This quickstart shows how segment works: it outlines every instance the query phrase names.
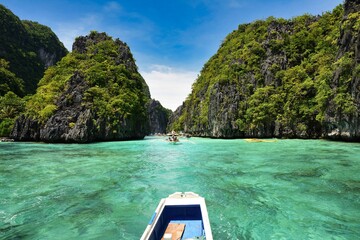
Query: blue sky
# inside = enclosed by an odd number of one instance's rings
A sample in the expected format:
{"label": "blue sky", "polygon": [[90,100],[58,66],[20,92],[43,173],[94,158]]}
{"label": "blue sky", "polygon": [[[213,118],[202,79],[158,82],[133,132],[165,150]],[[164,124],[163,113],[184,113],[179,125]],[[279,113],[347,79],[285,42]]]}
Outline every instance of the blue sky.
{"label": "blue sky", "polygon": [[106,33],[115,38],[119,38],[129,45],[139,67],[139,71],[148,83],[152,97],[158,100],[166,107],[175,110],[185,99],[190,92],[192,83],[194,82],[202,67],[211,56],[215,54],[223,39],[240,24],[260,19],[265,19],[270,16],[290,18],[307,13],[315,15],[331,10],[344,1],[340,0],[250,0],[119,0],[96,0],[92,1],[78,0],[0,0],[0,2],[22,19],[33,20],[50,27],[69,50],[75,37],[88,34],[92,30]]}

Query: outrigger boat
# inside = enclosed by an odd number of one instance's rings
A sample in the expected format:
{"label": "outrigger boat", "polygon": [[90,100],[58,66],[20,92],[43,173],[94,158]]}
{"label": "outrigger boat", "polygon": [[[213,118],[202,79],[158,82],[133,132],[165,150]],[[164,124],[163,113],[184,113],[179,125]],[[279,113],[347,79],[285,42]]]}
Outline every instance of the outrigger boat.
{"label": "outrigger boat", "polygon": [[178,135],[173,129],[172,132],[166,135],[170,136],[169,137],[167,140],[168,142],[173,143],[175,144],[179,142]]}
{"label": "outrigger boat", "polygon": [[184,192],[186,193],[176,192],[161,200],[154,213],[141,238],[141,240],[166,240],[183,239],[181,240],[200,239],[213,240],[211,229],[206,206],[204,198],[193,192]]}

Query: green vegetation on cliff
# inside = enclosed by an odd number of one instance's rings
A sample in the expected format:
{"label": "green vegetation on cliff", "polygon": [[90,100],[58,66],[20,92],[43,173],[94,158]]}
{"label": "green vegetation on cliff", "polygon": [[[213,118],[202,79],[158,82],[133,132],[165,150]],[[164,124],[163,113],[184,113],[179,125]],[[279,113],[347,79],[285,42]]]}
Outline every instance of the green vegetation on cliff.
{"label": "green vegetation on cliff", "polygon": [[[106,34],[93,31],[87,36],[78,37],[73,45],[73,51],[66,56],[54,66],[48,68],[40,82],[37,91],[26,103],[25,122],[23,117],[17,122],[12,136],[19,140],[38,140],[52,142],[84,142],[127,139],[144,137],[149,130],[148,117],[146,105],[150,98],[148,86],[138,72],[132,55],[128,46],[118,39],[114,40]],[[25,126],[30,120],[37,129],[30,130]],[[32,131],[35,135],[28,137],[21,137],[30,135],[28,131]]]}
{"label": "green vegetation on cliff", "polygon": [[[346,112],[354,111],[354,107],[352,97],[341,89],[346,89],[349,78],[341,80],[339,88],[332,88],[331,83],[335,67],[339,65],[346,65],[351,66],[347,55],[336,61],[343,11],[342,6],[338,6],[331,12],[325,13],[321,16],[304,15],[290,20],[278,19],[271,17],[248,24],[240,25],[238,29],[227,36],[218,51],[204,66],[200,75],[192,87],[192,91],[182,107],[181,113],[173,123],[172,127],[205,136],[220,137],[232,137],[253,136],[268,137],[277,136],[300,137],[320,137],[324,122],[325,112],[330,98],[338,91],[344,94],[336,94],[336,106]],[[353,70],[342,67],[351,75]]]}
{"label": "green vegetation on cliff", "polygon": [[24,84],[23,80],[17,77],[14,73],[9,70],[9,62],[4,59],[0,59],[0,96],[2,96],[11,91],[15,92],[18,96],[20,96],[24,94]]}
{"label": "green vegetation on cliff", "polygon": [[[35,22],[27,21],[22,21],[7,8],[0,4],[0,59],[5,59],[8,63],[8,67],[0,66],[0,70],[1,72],[4,68],[13,73],[15,77],[23,82],[23,87],[21,84],[17,86],[8,84],[9,80],[6,78],[0,78],[0,84],[4,86],[20,96],[34,93],[36,89],[37,84],[42,77],[46,68],[54,64],[67,54],[67,51],[63,45],[52,31],[51,29]],[[4,95],[3,91],[1,91],[0,95]],[[22,88],[22,92],[18,90]]]}
{"label": "green vegetation on cliff", "polygon": [[[117,38],[115,41],[104,33],[98,33],[94,31],[89,35],[89,40],[83,52],[75,49],[54,66],[50,67],[45,73],[39,84],[36,94],[31,97],[27,103],[26,111],[26,115],[44,122],[57,110],[56,103],[59,97],[68,87],[67,83],[76,72],[80,73],[84,78],[89,87],[84,94],[82,104],[97,112],[98,117],[113,119],[112,125],[118,124],[118,119],[116,116],[122,116],[128,118],[134,115],[146,118],[145,111],[145,104],[149,99],[148,88],[144,80],[138,72],[135,65],[127,66],[127,63],[134,62],[132,55],[129,55],[125,62],[119,62],[118,56],[122,54],[123,48],[119,47],[120,42]],[[126,49],[129,48],[124,45]]]}
{"label": "green vegetation on cliff", "polygon": [[1,118],[0,125],[0,136],[8,136],[12,130],[15,119],[17,117],[24,111],[25,104],[25,100],[19,97],[14,93],[10,91],[3,96],[0,96],[0,120]]}
{"label": "green vegetation on cliff", "polygon": [[22,21],[8,9],[0,4],[0,97],[1,101],[0,106],[0,136],[7,136],[11,130],[16,119],[20,114],[23,109],[24,100],[18,98],[35,92],[38,82],[43,76],[46,68],[54,64],[67,54],[67,50],[52,31],[51,29],[35,22],[27,21]]}

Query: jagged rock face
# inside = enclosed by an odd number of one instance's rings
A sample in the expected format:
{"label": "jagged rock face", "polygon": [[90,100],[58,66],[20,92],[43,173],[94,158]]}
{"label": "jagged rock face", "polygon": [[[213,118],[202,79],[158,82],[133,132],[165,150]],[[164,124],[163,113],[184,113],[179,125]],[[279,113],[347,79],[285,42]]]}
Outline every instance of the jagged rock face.
{"label": "jagged rock face", "polygon": [[166,130],[170,113],[169,114],[170,111],[166,109],[161,105],[159,101],[152,99],[148,104],[148,111],[150,127],[150,133],[154,134],[161,133],[166,133]]}
{"label": "jagged rock face", "polygon": [[[22,116],[17,120],[15,126],[11,135],[17,140],[24,141],[37,141],[44,140],[47,142],[56,142],[75,141],[82,142],[86,141],[89,137],[86,130],[92,128],[89,113],[90,111],[83,106],[81,106],[81,101],[85,90],[89,88],[87,84],[79,73],[76,73],[70,80],[68,83],[68,89],[60,97],[56,104],[58,108],[58,110],[43,126],[36,120]],[[82,123],[74,126],[70,124],[78,121]],[[72,133],[76,132],[76,134]]]}
{"label": "jagged rock face", "polygon": [[48,119],[45,124],[39,124],[38,121],[22,116],[17,120],[14,128],[11,137],[19,141],[34,141],[76,143],[83,143],[99,141],[123,140],[132,139],[140,139],[144,137],[146,133],[141,128],[137,129],[136,127],[126,120],[115,128],[109,127],[106,119],[100,117],[93,111],[83,104],[82,98],[84,97],[84,93],[90,88],[88,84],[80,73],[75,73],[68,83],[67,89],[59,98],[56,104],[58,109],[55,114]]}
{"label": "jagged rock face", "polygon": [[28,118],[23,115],[21,115],[17,120],[11,133],[10,137],[19,141],[39,141],[40,139],[40,125],[37,120],[34,120],[30,118]]}
{"label": "jagged rock face", "polygon": [[[358,70],[360,61],[360,27],[358,26],[360,21],[360,1],[356,0],[346,0],[344,4],[344,17],[342,23],[341,34],[338,43],[340,47],[337,56],[338,62],[342,61],[347,58],[351,61],[348,67],[341,65],[335,70],[333,79],[331,83],[333,89],[335,89],[335,97],[329,102],[329,106],[326,117],[327,123],[325,131],[325,137],[337,140],[356,141],[360,141],[360,75]],[[351,111],[347,111],[335,101],[339,96],[347,93],[350,98],[349,102],[353,106]],[[351,79],[347,85],[345,91],[340,89],[342,82],[345,78]],[[350,66],[351,71],[348,70]]]}
{"label": "jagged rock face", "polygon": [[[204,65],[200,75],[194,84],[192,92],[182,106],[171,116],[168,129],[174,128],[178,130],[183,130],[196,136],[223,138],[260,137],[319,138],[327,136],[326,132],[334,122],[344,126],[350,122],[358,122],[358,114],[349,116],[344,122],[336,118],[336,114],[326,110],[331,107],[329,100],[336,87],[337,79],[331,84],[331,76],[336,67],[349,61],[334,63],[339,47],[333,44],[338,40],[340,33],[338,26],[343,16],[343,8],[337,6],[332,13],[326,13],[321,16],[312,16],[306,15],[289,20],[269,18],[265,21],[257,21],[250,24],[240,25],[238,29],[227,36],[217,53]],[[358,55],[358,33],[350,35],[342,31],[340,41],[345,47],[339,49],[347,54],[352,48],[355,52],[352,58],[360,59]],[[351,19],[350,12],[358,12],[355,1],[345,1],[345,19],[347,13]],[[359,96],[358,78],[354,77],[349,87],[352,96]],[[337,98],[334,102],[339,103],[347,102]],[[350,107],[346,103],[344,107],[349,111]],[[360,71],[351,71],[355,74]]]}
{"label": "jagged rock face", "polygon": [[59,59],[57,57],[56,53],[52,53],[48,52],[43,48],[41,48],[38,50],[38,54],[45,67],[46,68],[47,68],[54,65]]}
{"label": "jagged rock face", "polygon": [[[81,53],[85,53],[88,51],[88,47],[103,41],[110,40],[112,38],[105,33],[98,33],[96,34],[91,34],[87,36],[79,36],[73,44],[72,49],[75,52]],[[134,71],[138,68],[132,58],[132,55],[128,46],[123,42],[118,39],[115,40],[115,41],[118,47],[118,53],[115,60],[117,65],[118,64],[124,64],[129,70]]]}
{"label": "jagged rock face", "polygon": [[[227,84],[223,85],[219,83],[216,83],[213,88],[213,91],[210,97],[208,117],[208,127],[200,126],[203,130],[198,133],[201,136],[210,136],[218,138],[231,138],[239,136],[241,134],[238,129],[233,119],[237,119],[238,108],[238,104],[237,104],[240,100],[240,96],[237,91],[237,86],[234,84]],[[186,126],[184,131],[189,132]]]}
{"label": "jagged rock face", "polygon": [[70,80],[66,91],[61,94],[56,104],[58,109],[52,117],[45,123],[44,127],[40,129],[40,139],[46,139],[47,142],[85,142],[94,140],[94,136],[92,136],[91,131],[94,127],[92,121],[91,121],[94,116],[92,116],[91,111],[81,104],[84,93],[89,87],[84,78],[80,73],[75,73]]}
{"label": "jagged rock face", "polygon": [[103,41],[110,40],[112,38],[105,33],[97,33],[95,34],[91,34],[87,36],[81,36],[77,37],[74,43],[73,42],[72,51],[73,51],[84,54],[85,53],[88,51],[88,47],[96,44]]}
{"label": "jagged rock face", "polygon": [[345,0],[344,5],[344,15],[347,16],[351,13],[354,13],[360,11],[360,1],[358,0]]}
{"label": "jagged rock face", "polygon": [[[114,41],[104,33],[93,32],[88,36],[78,38],[74,44],[75,54],[69,54],[55,67],[49,70],[41,82],[37,93],[32,97],[30,106],[42,112],[47,112],[47,109],[52,109],[49,116],[44,118],[42,114],[37,114],[32,111],[25,113],[29,117],[22,116],[18,119],[10,136],[19,141],[33,141],[75,143],[86,143],[90,142],[141,139],[150,132],[145,103],[149,100],[148,87],[138,72],[129,48],[119,40]],[[46,105],[41,102],[44,92],[52,92]],[[68,80],[64,75],[73,73]],[[57,83],[64,81],[64,85]],[[67,64],[71,62],[71,67]],[[113,54],[116,50],[117,54]],[[54,89],[54,85],[58,87]]]}
{"label": "jagged rock face", "polygon": [[[112,38],[105,33],[97,33],[84,36],[77,37],[72,47],[72,51],[83,54],[87,52],[90,46],[94,45],[103,41],[111,40]],[[113,58],[116,65],[124,64],[128,70],[132,72],[137,72],[138,69],[136,65],[132,55],[130,49],[127,44],[123,42],[118,39],[115,39],[115,43],[117,47],[117,54]],[[144,90],[149,99],[150,97],[150,92],[148,86],[144,81]],[[92,54],[97,54],[96,49]]]}
{"label": "jagged rock face", "polygon": [[[294,131],[282,128],[279,123],[273,122],[269,122],[255,129],[241,129],[238,124],[237,119],[241,118],[244,112],[240,107],[241,103],[246,103],[254,90],[259,87],[271,85],[277,87],[281,86],[281,81],[275,77],[276,72],[271,68],[277,65],[277,71],[289,68],[289,62],[288,57],[284,49],[270,47],[271,43],[275,41],[285,41],[284,36],[293,34],[293,27],[292,23],[281,23],[274,21],[269,24],[267,28],[267,37],[262,41],[262,46],[264,57],[258,64],[263,80],[260,82],[254,72],[248,72],[231,81],[226,78],[214,83],[213,85],[205,84],[199,92],[194,95],[179,108],[182,111],[175,111],[170,120],[169,125],[173,128],[173,124],[179,121],[179,117],[186,116],[182,126],[183,130],[195,136],[221,138],[262,137],[286,136],[291,137],[295,135]],[[246,65],[248,63],[240,58],[235,58],[230,61],[230,66],[235,68]],[[206,116],[199,119],[199,115],[205,108]],[[316,20],[316,16],[310,20],[308,24]],[[246,28],[247,24],[242,26]],[[206,72],[206,64],[204,69]]]}

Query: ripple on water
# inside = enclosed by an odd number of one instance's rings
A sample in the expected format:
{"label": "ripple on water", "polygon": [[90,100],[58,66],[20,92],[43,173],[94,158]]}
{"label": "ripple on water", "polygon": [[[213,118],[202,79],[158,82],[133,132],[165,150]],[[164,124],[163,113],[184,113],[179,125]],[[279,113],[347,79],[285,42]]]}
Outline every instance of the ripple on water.
{"label": "ripple on water", "polygon": [[313,168],[311,169],[300,169],[292,172],[286,173],[278,173],[274,174],[274,178],[277,179],[279,179],[287,181],[294,181],[294,179],[299,178],[319,178],[325,175],[329,170],[326,168]]}

